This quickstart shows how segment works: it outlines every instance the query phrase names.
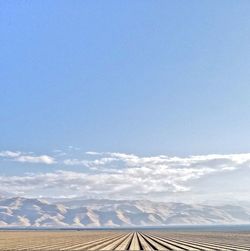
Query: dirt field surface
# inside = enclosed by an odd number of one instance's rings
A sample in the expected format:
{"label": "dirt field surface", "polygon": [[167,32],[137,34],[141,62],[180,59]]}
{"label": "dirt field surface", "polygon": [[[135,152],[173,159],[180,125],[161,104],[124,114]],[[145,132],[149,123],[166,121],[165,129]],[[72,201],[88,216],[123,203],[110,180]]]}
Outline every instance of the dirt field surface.
{"label": "dirt field surface", "polygon": [[0,231],[0,249],[5,251],[10,250],[45,250],[98,250],[197,250],[232,250],[246,251],[250,249],[250,232],[232,232],[228,233],[224,232],[180,232],[158,231],[145,231],[141,232],[119,231],[99,231],[85,230],[83,231]]}

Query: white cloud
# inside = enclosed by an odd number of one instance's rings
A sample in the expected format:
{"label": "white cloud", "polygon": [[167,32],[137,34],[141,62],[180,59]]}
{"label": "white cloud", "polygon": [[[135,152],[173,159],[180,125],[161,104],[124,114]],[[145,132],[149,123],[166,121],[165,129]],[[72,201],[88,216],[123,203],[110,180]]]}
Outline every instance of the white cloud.
{"label": "white cloud", "polygon": [[128,171],[121,173],[117,173],[109,174],[105,173],[101,174],[90,174],[74,172],[57,171],[53,173],[28,174],[21,177],[17,176],[5,177],[1,176],[0,181],[3,187],[7,190],[13,191],[14,190],[31,195],[38,194],[46,194],[55,195],[63,194],[68,196],[73,194],[80,196],[84,195],[91,196],[99,196],[117,198],[134,198],[137,196],[147,196],[152,193],[163,192],[173,192],[184,191],[187,189],[182,186],[175,183],[174,179],[159,179],[147,177],[144,169],[142,173],[138,172],[133,173]]}
{"label": "white cloud", "polygon": [[21,155],[23,156],[19,156],[13,160],[20,162],[37,163],[49,164],[53,164],[55,163],[55,159],[52,157],[47,155],[35,156]]}
{"label": "white cloud", "polygon": [[[33,173],[20,176],[0,176],[0,183],[6,191],[17,192],[31,196],[34,196],[50,194],[50,196],[84,196],[122,199],[123,198],[145,198],[149,199],[156,198],[165,198],[169,196],[178,196],[181,194],[189,194],[196,193],[203,185],[195,186],[201,180],[211,177],[223,177],[225,174],[237,172],[239,170],[250,170],[250,154],[239,154],[221,155],[217,154],[180,157],[177,156],[171,157],[165,155],[141,157],[133,154],[117,153],[92,153],[84,159],[70,158],[59,160],[46,155],[34,156],[36,155],[29,155],[19,152],[0,152],[1,157],[9,158],[16,161],[21,162],[52,164],[56,162],[72,170],[72,166],[82,166],[86,167],[81,172],[65,171],[62,170],[54,172],[44,173]],[[213,187],[206,186],[206,190],[212,190]],[[217,185],[216,189],[221,189]]]}
{"label": "white cloud", "polygon": [[203,168],[201,169],[208,168],[216,170],[214,171],[230,170],[234,170],[239,168],[243,166],[250,166],[250,153],[238,154],[221,155],[217,154],[203,155],[197,155],[185,157],[171,157],[164,155],[145,157],[140,157],[136,155],[132,154],[118,153],[109,153],[111,152],[103,153],[91,152],[89,153],[95,157],[94,159],[65,159],[63,164],[70,165],[83,165],[90,168],[99,168],[100,171],[104,170],[101,168],[115,168],[119,169],[126,168],[135,168],[146,167],[150,168],[155,171],[160,168],[167,169],[173,169],[188,168],[189,170],[194,169]]}
{"label": "white cloud", "polygon": [[94,151],[86,151],[88,152],[84,152],[88,155],[100,155],[102,154]]}
{"label": "white cloud", "polygon": [[90,168],[94,168],[94,169],[100,166],[103,166],[109,163],[111,163],[117,159],[113,158],[107,157],[105,158],[98,159],[92,160],[87,160],[71,159],[65,159],[63,162],[64,164],[69,165],[83,165]]}
{"label": "white cloud", "polygon": [[20,156],[21,154],[21,152],[16,151],[18,152],[8,151],[1,151],[0,153],[0,157],[14,158]]}
{"label": "white cloud", "polygon": [[[159,194],[164,194],[192,192],[194,181],[212,175],[223,175],[224,173],[233,172],[239,169],[250,167],[250,154],[238,154],[222,155],[216,154],[181,157],[176,156],[170,157],[165,155],[142,157],[133,154],[119,153],[100,153],[94,152],[92,159],[66,159],[63,164],[70,165],[82,165],[93,170],[99,174],[87,173],[85,178],[91,179],[95,185],[94,179],[103,180],[105,185],[100,186],[87,185],[94,194],[99,193],[108,196],[115,196],[112,192],[119,191],[120,196],[125,197],[129,194],[136,196],[142,195],[148,197]],[[112,186],[114,181],[117,186]]]}
{"label": "white cloud", "polygon": [[27,163],[36,163],[49,164],[47,165],[56,163],[56,161],[53,157],[46,155],[35,156],[30,154],[19,152],[21,151],[12,152],[14,151],[1,151],[0,153],[0,157],[1,157],[12,160],[13,161]]}

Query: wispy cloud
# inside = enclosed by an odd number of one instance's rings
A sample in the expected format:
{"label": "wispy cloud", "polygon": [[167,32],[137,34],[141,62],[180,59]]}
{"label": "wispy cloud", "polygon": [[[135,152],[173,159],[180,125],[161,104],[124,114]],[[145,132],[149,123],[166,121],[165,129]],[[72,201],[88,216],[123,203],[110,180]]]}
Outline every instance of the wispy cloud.
{"label": "wispy cloud", "polygon": [[84,152],[88,155],[102,155],[102,153],[100,153],[93,151],[86,151],[88,152]]}
{"label": "wispy cloud", "polygon": [[[222,177],[226,174],[230,173],[234,173],[240,170],[250,170],[250,153],[224,155],[216,154],[181,157],[177,156],[170,157],[165,155],[151,156],[138,156],[134,154],[130,154],[114,152],[101,153],[93,152],[89,154],[85,154],[85,158],[64,158],[57,159],[47,155],[29,155],[21,152],[1,151],[0,157],[20,162],[39,163],[50,164],[57,163],[61,166],[71,170],[75,166],[79,168],[86,167],[77,172],[73,171],[58,170],[54,172],[42,173],[31,173],[20,176],[0,176],[0,182],[6,191],[16,192],[32,195],[40,195],[49,194],[55,196],[63,194],[66,196],[80,196],[84,195],[92,197],[133,198],[164,198],[172,195],[196,193],[199,189],[203,189],[202,185],[195,186],[199,180],[209,179],[209,177]],[[207,187],[207,190],[212,190],[214,187]],[[221,188],[217,186],[216,189],[220,190]]]}
{"label": "wispy cloud", "polygon": [[52,157],[47,155],[35,156],[21,155],[23,156],[20,156],[14,159],[16,161],[20,162],[37,163],[49,164],[53,164],[55,163],[55,159]]}
{"label": "wispy cloud", "polygon": [[27,163],[40,163],[49,165],[52,164],[56,163],[56,161],[54,157],[47,155],[41,155],[37,156],[25,153],[18,151],[1,151],[0,153],[0,157],[8,159],[13,161]]}
{"label": "wispy cloud", "polygon": [[100,153],[96,152],[87,152],[88,155],[92,155],[90,160],[89,158],[81,159],[73,158],[75,159],[65,159],[63,164],[70,165],[82,165],[91,168],[98,168],[101,172],[103,167],[108,168],[115,168],[119,169],[128,168],[137,168],[146,167],[152,170],[156,171],[160,169],[174,170],[185,169],[192,170],[208,168],[216,171],[229,170],[233,170],[246,166],[244,167],[250,166],[250,153],[236,154],[223,154],[197,155],[184,157],[180,157],[176,156],[170,157],[165,155],[151,156],[143,157],[132,154],[113,152]]}
{"label": "wispy cloud", "polygon": [[75,159],[66,159],[62,162],[66,165],[72,165],[70,166],[78,165],[82,165],[90,168],[95,169],[100,166],[104,166],[117,160],[115,158],[107,157],[106,158],[102,158],[93,160],[89,160],[83,159],[85,160]]}
{"label": "wispy cloud", "polygon": [[5,151],[1,151],[0,153],[0,157],[13,158],[15,158],[21,155],[22,153],[18,151],[15,152],[11,151],[7,151],[9,150]]}

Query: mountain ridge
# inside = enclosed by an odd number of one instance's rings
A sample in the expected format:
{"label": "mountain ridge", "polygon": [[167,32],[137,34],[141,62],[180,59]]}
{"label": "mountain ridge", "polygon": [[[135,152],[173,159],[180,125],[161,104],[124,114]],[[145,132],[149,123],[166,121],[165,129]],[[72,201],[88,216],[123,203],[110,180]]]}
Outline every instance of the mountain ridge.
{"label": "mountain ridge", "polygon": [[193,225],[230,224],[250,224],[250,208],[236,205],[231,205],[215,206],[199,204],[189,204],[177,202],[155,202],[147,200],[127,200],[89,199],[85,200],[81,199],[71,199],[54,202],[42,199],[18,197],[13,197],[9,198],[0,198],[0,227],[62,227],[66,228],[79,227],[139,227],[150,226],[148,227],[175,225]]}

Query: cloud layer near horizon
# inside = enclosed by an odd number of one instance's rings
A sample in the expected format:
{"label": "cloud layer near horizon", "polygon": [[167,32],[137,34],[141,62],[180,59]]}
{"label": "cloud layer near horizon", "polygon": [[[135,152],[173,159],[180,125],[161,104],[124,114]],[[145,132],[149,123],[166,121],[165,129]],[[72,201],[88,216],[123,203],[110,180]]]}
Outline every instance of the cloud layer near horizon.
{"label": "cloud layer near horizon", "polygon": [[[210,176],[218,177],[228,173],[232,173],[241,170],[250,170],[250,153],[222,155],[221,154],[201,155],[182,157],[171,157],[164,155],[145,157],[141,157],[133,154],[117,153],[106,152],[108,153],[87,152],[84,158],[72,158],[56,159],[56,157],[45,155],[30,155],[19,152],[1,151],[0,158],[25,163],[59,164],[57,171],[45,172],[36,172],[28,173],[18,176],[0,176],[1,191],[24,196],[55,196],[78,196],[121,199],[128,198],[132,199],[141,198],[145,198],[149,199],[154,198],[160,199],[169,196],[176,196],[186,194],[189,196],[193,193],[197,193],[197,187],[191,185],[195,182]],[[82,171],[74,171],[66,169],[77,166],[84,167]]]}

